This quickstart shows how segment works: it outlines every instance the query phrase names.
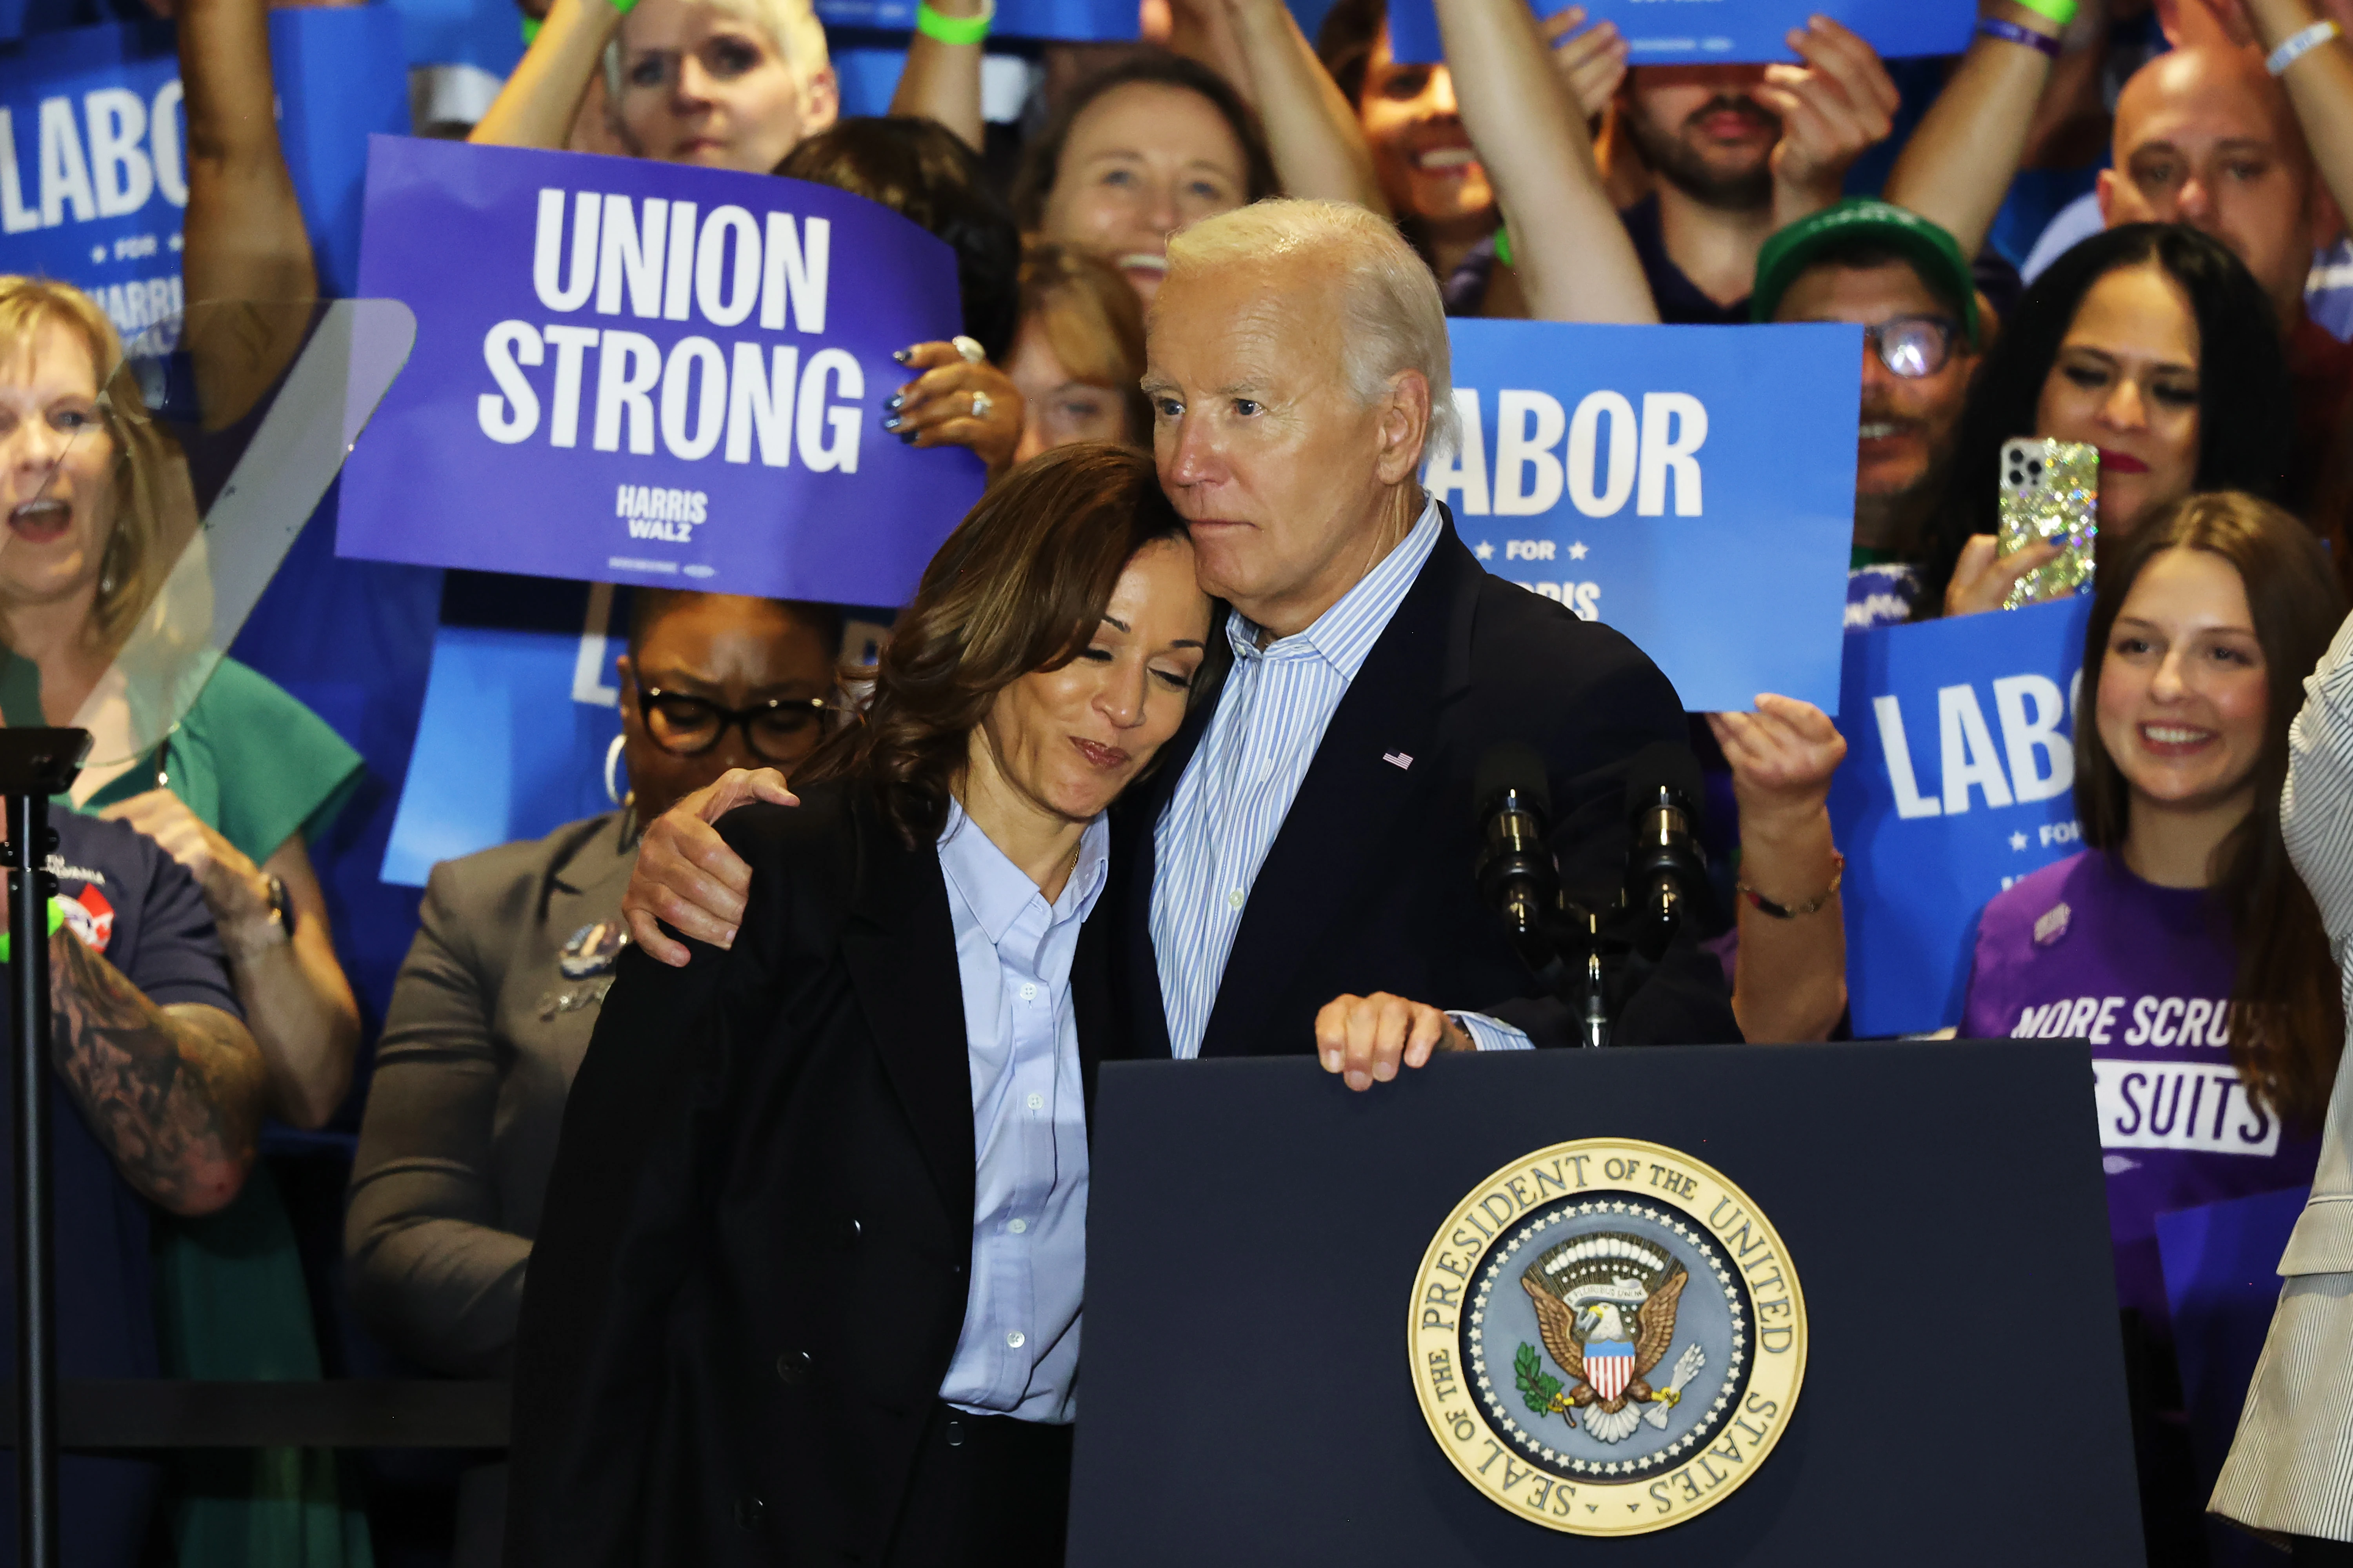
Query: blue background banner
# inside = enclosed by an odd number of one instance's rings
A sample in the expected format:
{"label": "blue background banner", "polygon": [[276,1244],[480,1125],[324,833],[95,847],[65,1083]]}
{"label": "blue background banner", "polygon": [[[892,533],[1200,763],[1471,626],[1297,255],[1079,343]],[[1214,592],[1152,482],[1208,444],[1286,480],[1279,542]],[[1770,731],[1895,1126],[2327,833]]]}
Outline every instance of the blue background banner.
{"label": "blue background banner", "polygon": [[[361,293],[407,301],[419,321],[416,351],[353,455],[344,479],[338,551],[360,558],[842,602],[896,604],[909,596],[925,562],[982,489],[981,463],[964,449],[912,450],[879,428],[881,405],[906,376],[893,352],[960,331],[955,261],[947,246],[890,210],[828,186],[638,160],[377,138],[371,148]],[[467,266],[449,268],[448,236],[467,235]]]}
{"label": "blue background banner", "polygon": [[[1067,41],[1133,41],[1139,36],[1139,9],[1136,0],[1000,0],[989,31],[992,39],[1029,39]],[[916,0],[817,0],[816,12],[828,28],[909,30],[915,26]]]}
{"label": "blue background banner", "polygon": [[[101,26],[46,34],[0,51],[0,270],[43,275],[72,283],[100,299],[127,340],[181,311],[180,241],[185,198],[185,118],[173,28],[156,22]],[[281,9],[269,15],[273,72],[281,110],[281,139],[327,294],[349,297],[356,281],[366,138],[372,132],[406,132],[409,123],[399,16],[385,6]]]}
{"label": "blue background banner", "polygon": [[1450,322],[1456,403],[1466,434],[1461,459],[1426,465],[1424,485],[1453,508],[1463,538],[1490,571],[1623,631],[1666,672],[1690,710],[1747,710],[1760,691],[1791,696],[1837,713],[1846,570],[1850,553],[1861,348],[1859,329],[1846,326],[1640,327],[1459,320]]}
{"label": "blue background banner", "polygon": [[2091,601],[2086,595],[2047,605],[1880,628],[1848,637],[1841,730],[1851,749],[1834,779],[1830,802],[1837,842],[1848,859],[1843,893],[1852,1026],[1858,1037],[1933,1031],[1959,1022],[1978,914],[1989,900],[2020,878],[2082,849],[2072,788],[2076,689]]}
{"label": "blue background banner", "polygon": [[[1664,5],[1654,0],[1582,0],[1591,24],[1611,21],[1628,40],[1631,65],[1795,62],[1783,39],[1789,30],[1805,26],[1810,15],[1825,15],[1860,34],[1884,58],[1958,54],[1966,48],[1978,13],[1973,0],[1678,0]],[[1394,58],[1403,61],[1437,61],[1444,58],[1432,0],[1389,0],[1388,14]],[[1547,18],[1567,8],[1570,0],[1535,0],[1534,10]]]}

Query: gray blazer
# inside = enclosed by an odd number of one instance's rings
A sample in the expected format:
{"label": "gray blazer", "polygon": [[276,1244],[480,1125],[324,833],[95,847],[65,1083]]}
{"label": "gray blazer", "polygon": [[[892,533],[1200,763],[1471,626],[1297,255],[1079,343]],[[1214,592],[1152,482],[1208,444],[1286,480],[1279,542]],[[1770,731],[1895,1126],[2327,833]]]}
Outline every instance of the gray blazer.
{"label": "gray blazer", "polygon": [[459,1376],[504,1375],[509,1372],[525,1274],[571,1081],[586,1049],[622,940],[618,908],[637,849],[630,813],[618,812],[567,825],[540,840],[504,845],[435,867],[428,883],[419,931],[400,972],[379,1046],[357,1152],[344,1233],[350,1288],[363,1320],[397,1351],[431,1370]]}
{"label": "gray blazer", "polygon": [[[2285,1281],[2231,1451],[2210,1504],[2211,1510],[2261,1531],[2353,1542],[2353,1076],[2340,1064],[2330,1102],[2311,1196],[2277,1268]],[[2348,1017],[2353,1017],[2353,617],[2349,617],[2306,686],[2306,702],[2291,728],[2291,767],[2282,805],[2286,842],[2295,867],[2318,903],[2340,971]]]}

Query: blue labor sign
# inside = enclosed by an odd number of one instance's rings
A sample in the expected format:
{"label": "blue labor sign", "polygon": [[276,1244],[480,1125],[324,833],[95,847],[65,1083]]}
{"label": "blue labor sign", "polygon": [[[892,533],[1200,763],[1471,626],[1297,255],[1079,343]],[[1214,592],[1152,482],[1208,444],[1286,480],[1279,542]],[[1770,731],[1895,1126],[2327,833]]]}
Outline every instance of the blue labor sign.
{"label": "blue labor sign", "polygon": [[[371,149],[361,280],[364,295],[405,300],[418,322],[415,351],[343,475],[338,553],[431,565],[859,604],[903,603],[934,552],[983,489],[982,463],[963,448],[910,449],[880,428],[883,401],[908,377],[893,353],[961,331],[956,265],[947,245],[889,209],[827,185],[639,160],[378,137]],[[452,258],[449,236],[466,236],[463,260]]]}
{"label": "blue labor sign", "polygon": [[1794,697],[1836,713],[1852,510],[1861,354],[1860,330],[1850,326],[1646,327],[1457,320],[1449,323],[1462,448],[1425,465],[1424,487],[1452,508],[1461,535],[1489,571],[1622,631],[1662,668],[1691,711],[1747,710],[1761,691]]}
{"label": "blue labor sign", "polygon": [[[165,353],[174,346],[185,303],[181,273],[182,223],[188,196],[184,94],[172,26],[155,22],[106,25],[42,35],[0,52],[0,271],[46,276],[80,287],[104,307],[133,353]],[[399,17],[380,6],[274,10],[269,20],[283,148],[326,291],[348,296],[356,277],[362,180],[368,134],[407,130],[406,81],[399,53]]]}
{"label": "blue labor sign", "polygon": [[[1609,21],[1628,42],[1630,64],[1750,64],[1797,60],[1784,40],[1788,31],[1804,28],[1811,16],[1824,16],[1855,31],[1883,58],[1960,54],[1967,47],[1978,12],[1974,0],[1534,0],[1537,14],[1547,18],[1575,3],[1584,5],[1590,26]],[[1389,0],[1388,16],[1393,57],[1399,61],[1438,61],[1444,58],[1432,0]]]}
{"label": "blue labor sign", "polygon": [[2083,848],[2073,800],[2074,735],[2090,600],[2082,595],[2055,604],[1880,628],[1848,637],[1841,729],[1851,749],[1834,778],[1830,801],[1837,843],[1848,860],[1843,887],[1849,994],[1857,1037],[1929,1032],[1959,1022],[1978,911],[2016,879]]}

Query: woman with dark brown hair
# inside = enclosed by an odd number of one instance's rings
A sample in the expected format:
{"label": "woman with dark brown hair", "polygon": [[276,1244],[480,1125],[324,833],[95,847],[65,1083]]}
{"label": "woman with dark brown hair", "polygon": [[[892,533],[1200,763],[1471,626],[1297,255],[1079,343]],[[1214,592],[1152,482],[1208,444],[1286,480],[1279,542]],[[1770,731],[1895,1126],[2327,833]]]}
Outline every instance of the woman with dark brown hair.
{"label": "woman with dark brown hair", "polygon": [[2201,1491],[2189,1485],[2181,1426],[2151,1417],[2181,1404],[2154,1226],[2158,1214],[2309,1184],[2345,1026],[2335,967],[2317,906],[2289,862],[2279,815],[2301,682],[2327,649],[2347,609],[2322,549],[2299,522],[2266,500],[2229,491],[2191,495],[2151,515],[2102,559],[2087,633],[2072,762],[2084,852],[2021,879],[1982,912],[1959,1035],[2088,1039],[2092,1046],[2119,1297],[2135,1365],[2144,1500],[2182,1516],[2152,1515],[2151,1541],[2195,1534]]}
{"label": "woman with dark brown hair", "polygon": [[517,1352],[508,1561],[518,1565],[723,1563],[1051,1565],[1061,1559],[1079,1345],[1087,1183],[1086,1096],[1110,1015],[1101,937],[1088,917],[1106,875],[1105,808],[1144,770],[1203,690],[1214,608],[1196,584],[1192,549],[1145,452],[1077,444],[1025,464],[978,504],[934,557],[879,664],[868,709],[795,772],[798,806],[752,805],[726,816],[719,831],[753,869],[748,909],[728,951],[696,945],[682,970],[628,952],[572,1091],[524,1297]]}

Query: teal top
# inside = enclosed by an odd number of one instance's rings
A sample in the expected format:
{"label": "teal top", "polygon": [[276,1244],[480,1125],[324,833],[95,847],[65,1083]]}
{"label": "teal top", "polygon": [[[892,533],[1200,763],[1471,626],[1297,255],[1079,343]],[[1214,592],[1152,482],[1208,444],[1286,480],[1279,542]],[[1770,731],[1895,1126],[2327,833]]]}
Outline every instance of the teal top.
{"label": "teal top", "polygon": [[307,845],[325,831],[357,786],[365,767],[360,754],[301,702],[261,674],[225,656],[185,716],[149,759],[111,781],[82,807],[90,813],[155,788],[160,773],[174,795],[259,866],[299,831]]}

